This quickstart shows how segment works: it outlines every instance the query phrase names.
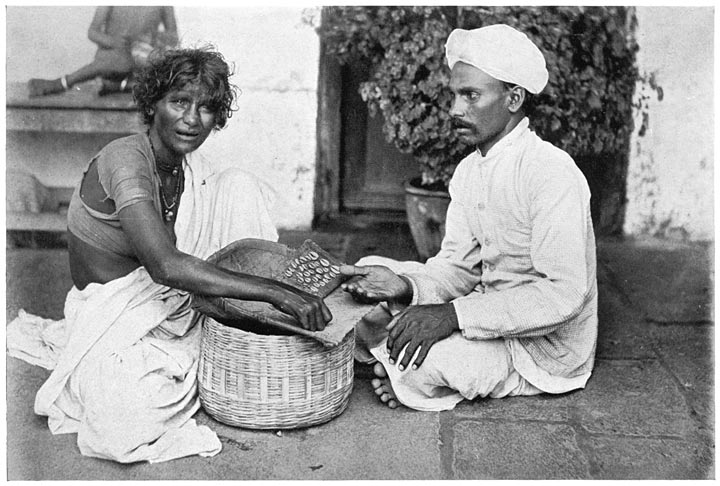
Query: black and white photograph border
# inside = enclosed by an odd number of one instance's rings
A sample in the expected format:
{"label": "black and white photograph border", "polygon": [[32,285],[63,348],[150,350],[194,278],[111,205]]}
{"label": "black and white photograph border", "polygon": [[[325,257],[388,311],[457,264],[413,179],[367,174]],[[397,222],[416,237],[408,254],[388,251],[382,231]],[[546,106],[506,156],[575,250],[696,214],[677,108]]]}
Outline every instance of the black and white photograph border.
{"label": "black and white photograph border", "polygon": [[[258,428],[234,426],[208,412],[199,398],[193,424],[216,437],[220,447],[206,454],[124,463],[87,454],[76,433],[53,433],[47,416],[36,413],[36,395],[53,371],[40,365],[57,352],[62,337],[34,331],[66,318],[69,292],[78,290],[71,270],[67,210],[92,157],[113,141],[149,130],[134,104],[132,75],[111,79],[99,73],[78,81],[71,75],[97,61],[100,50],[90,31],[98,9],[115,5],[8,2],[5,6],[5,119],[6,325],[21,317],[34,324],[6,331],[5,391],[6,435],[5,472],[8,481],[93,480],[219,481],[224,480],[546,480],[715,479],[715,384],[714,281],[716,209],[714,165],[718,12],[715,3],[569,5],[549,4],[476,6],[427,2],[350,5],[271,2],[211,3],[170,2],[179,47],[219,51],[231,69],[235,96],[226,126],[212,132],[193,156],[213,162],[216,172],[239,171],[251,178],[282,244],[298,249],[308,239],[348,267],[371,255],[420,266],[440,252],[450,198],[447,185],[461,159],[487,154],[462,125],[452,125],[454,88],[443,48],[450,30],[505,23],[525,33],[543,53],[549,76],[545,89],[531,96],[521,77],[512,81],[531,101],[530,130],[569,154],[587,183],[595,249],[597,334],[589,379],[571,392],[465,399],[450,409],[423,411],[382,398],[376,367],[356,355],[347,359],[352,383],[335,416],[320,424]],[[27,356],[13,346],[18,332],[28,341],[39,337],[49,356]],[[492,234],[506,246],[520,231],[500,223]],[[57,92],[33,93],[30,79],[48,80]],[[495,273],[487,249],[476,264],[488,278]],[[411,294],[424,291],[413,278],[403,278]],[[563,241],[567,262],[571,261],[574,241]],[[235,188],[237,198],[250,199],[248,190]],[[571,216],[552,227],[568,226]],[[166,18],[160,32],[171,32]]]}

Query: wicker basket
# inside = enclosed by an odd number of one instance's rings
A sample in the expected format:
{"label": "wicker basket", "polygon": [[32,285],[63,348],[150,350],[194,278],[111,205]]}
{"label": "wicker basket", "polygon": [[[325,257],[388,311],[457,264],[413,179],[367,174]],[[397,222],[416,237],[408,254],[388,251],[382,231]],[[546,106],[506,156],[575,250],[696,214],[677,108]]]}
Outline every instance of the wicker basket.
{"label": "wicker basket", "polygon": [[316,340],[297,335],[259,335],[222,324],[210,317],[204,317],[199,376],[199,392],[202,405],[213,418],[225,424],[254,429],[287,429],[311,426],[331,420],[346,409],[353,386],[353,350],[355,342],[354,333],[350,332],[337,347],[325,347]]}

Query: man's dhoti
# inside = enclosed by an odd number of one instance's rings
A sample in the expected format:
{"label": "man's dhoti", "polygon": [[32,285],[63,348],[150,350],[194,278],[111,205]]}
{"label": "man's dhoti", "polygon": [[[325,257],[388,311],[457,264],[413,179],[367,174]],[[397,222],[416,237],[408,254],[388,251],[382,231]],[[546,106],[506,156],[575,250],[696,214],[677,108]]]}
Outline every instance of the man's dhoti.
{"label": "man's dhoti", "polygon": [[[200,351],[201,328],[198,315],[190,309],[190,294],[154,283],[143,266],[128,275],[103,285],[91,284],[81,291],[74,287],[67,295],[64,319],[56,322],[22,312],[7,328],[7,344],[9,354],[54,371],[36,394],[35,412],[47,416],[52,433],[78,433],[77,442],[82,454],[123,462],[147,461],[158,462],[194,454],[215,455],[222,447],[215,433],[205,426],[198,426],[192,418],[200,406],[197,391],[197,374]],[[235,240],[246,238],[278,239],[268,213],[265,194],[256,179],[235,169],[216,174],[205,159],[194,157],[185,169],[186,183],[176,227],[179,250],[204,258]]]}
{"label": "man's dhoti", "polygon": [[[499,398],[509,396],[538,394],[542,392],[524,379],[513,367],[509,342],[504,339],[482,340],[467,340],[459,331],[432,346],[421,366],[416,371],[409,367],[403,372],[397,368],[404,354],[404,349],[400,354],[395,364],[390,364],[387,343],[388,331],[384,328],[392,321],[394,312],[384,303],[379,305],[356,326],[356,339],[358,348],[355,355],[357,360],[365,363],[377,360],[385,369],[396,397],[404,405],[417,410],[434,411],[453,409],[461,400],[482,397]],[[387,258],[371,256],[360,259],[355,265],[383,265],[398,273],[417,271],[422,268],[422,264],[415,262],[401,262]]]}

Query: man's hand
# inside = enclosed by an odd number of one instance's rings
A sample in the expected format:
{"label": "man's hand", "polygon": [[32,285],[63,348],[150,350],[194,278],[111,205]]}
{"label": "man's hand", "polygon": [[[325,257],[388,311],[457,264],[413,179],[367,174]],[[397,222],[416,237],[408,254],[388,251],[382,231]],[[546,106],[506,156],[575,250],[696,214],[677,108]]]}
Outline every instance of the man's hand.
{"label": "man's hand", "polygon": [[408,303],[412,297],[412,288],[407,280],[397,275],[387,267],[379,265],[358,266],[348,265],[342,265],[339,270],[342,275],[354,277],[341,285],[342,289],[348,292],[358,301],[362,303],[375,303],[385,301],[395,301]]}
{"label": "man's hand", "polygon": [[412,306],[396,317],[386,328],[390,330],[387,342],[387,348],[390,355],[390,363],[394,364],[403,348],[407,345],[403,358],[399,365],[401,371],[409,366],[414,355],[419,352],[412,366],[414,370],[421,366],[430,349],[435,343],[448,337],[460,328],[453,304],[435,304],[428,305]]}

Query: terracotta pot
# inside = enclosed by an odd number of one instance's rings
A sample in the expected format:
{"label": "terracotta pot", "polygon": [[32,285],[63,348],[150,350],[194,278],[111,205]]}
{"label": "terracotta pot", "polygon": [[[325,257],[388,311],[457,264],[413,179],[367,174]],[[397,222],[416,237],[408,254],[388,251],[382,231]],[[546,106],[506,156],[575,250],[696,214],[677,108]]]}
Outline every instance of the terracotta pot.
{"label": "terracotta pot", "polygon": [[413,237],[420,258],[423,262],[428,258],[434,256],[439,251],[445,232],[445,220],[450,197],[447,191],[436,191],[426,189],[420,186],[420,178],[408,180],[404,185],[405,191],[406,209],[410,231]]}

